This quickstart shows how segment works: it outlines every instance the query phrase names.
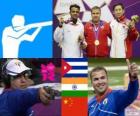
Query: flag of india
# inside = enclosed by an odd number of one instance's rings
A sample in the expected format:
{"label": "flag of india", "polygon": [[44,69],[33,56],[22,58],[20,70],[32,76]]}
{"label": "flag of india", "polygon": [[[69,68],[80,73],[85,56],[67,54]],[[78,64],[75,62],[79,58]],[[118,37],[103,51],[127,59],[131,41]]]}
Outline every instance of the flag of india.
{"label": "flag of india", "polygon": [[88,96],[88,79],[87,78],[83,78],[82,76],[82,78],[78,77],[80,78],[76,78],[72,77],[73,78],[62,78],[61,91],[62,89],[62,96],[78,96],[76,97],[80,96],[83,97],[81,96],[85,97],[83,96]]}

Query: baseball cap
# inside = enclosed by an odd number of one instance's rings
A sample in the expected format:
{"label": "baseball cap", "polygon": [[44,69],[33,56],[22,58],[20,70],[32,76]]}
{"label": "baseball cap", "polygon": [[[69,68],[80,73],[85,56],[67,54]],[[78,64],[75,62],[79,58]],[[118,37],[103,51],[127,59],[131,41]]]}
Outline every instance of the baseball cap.
{"label": "baseball cap", "polygon": [[9,61],[6,66],[6,74],[8,74],[12,76],[15,76],[25,71],[30,70],[32,69],[30,68],[26,66],[25,66],[23,62],[17,59],[13,59]]}

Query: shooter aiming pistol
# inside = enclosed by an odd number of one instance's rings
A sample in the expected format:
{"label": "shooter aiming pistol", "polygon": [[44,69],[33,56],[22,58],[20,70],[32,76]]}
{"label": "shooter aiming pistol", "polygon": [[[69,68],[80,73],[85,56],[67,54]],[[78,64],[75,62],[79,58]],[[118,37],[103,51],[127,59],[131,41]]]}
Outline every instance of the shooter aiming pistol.
{"label": "shooter aiming pistol", "polygon": [[55,97],[60,97],[61,95],[60,91],[52,89],[52,87],[46,86],[44,88],[47,93],[46,96],[51,100],[55,100],[57,98]]}

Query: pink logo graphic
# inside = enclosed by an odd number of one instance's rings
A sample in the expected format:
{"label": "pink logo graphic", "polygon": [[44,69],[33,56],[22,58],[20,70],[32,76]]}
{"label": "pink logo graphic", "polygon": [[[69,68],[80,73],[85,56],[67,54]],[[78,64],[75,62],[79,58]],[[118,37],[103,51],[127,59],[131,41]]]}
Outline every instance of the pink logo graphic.
{"label": "pink logo graphic", "polygon": [[55,73],[55,65],[52,63],[50,63],[46,65],[42,64],[41,65],[41,71],[42,77],[42,81],[46,81],[47,79],[51,81],[54,81]]}

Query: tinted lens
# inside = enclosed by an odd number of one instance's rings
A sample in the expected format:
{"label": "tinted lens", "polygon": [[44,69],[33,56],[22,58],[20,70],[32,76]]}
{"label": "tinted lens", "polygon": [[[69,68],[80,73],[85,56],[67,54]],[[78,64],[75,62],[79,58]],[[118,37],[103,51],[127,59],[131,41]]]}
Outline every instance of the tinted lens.
{"label": "tinted lens", "polygon": [[30,70],[29,71],[25,71],[15,76],[11,76],[12,79],[16,79],[21,77],[24,76],[26,78],[30,78],[30,77],[32,74]]}

